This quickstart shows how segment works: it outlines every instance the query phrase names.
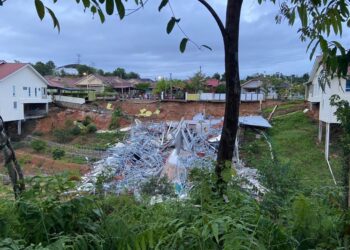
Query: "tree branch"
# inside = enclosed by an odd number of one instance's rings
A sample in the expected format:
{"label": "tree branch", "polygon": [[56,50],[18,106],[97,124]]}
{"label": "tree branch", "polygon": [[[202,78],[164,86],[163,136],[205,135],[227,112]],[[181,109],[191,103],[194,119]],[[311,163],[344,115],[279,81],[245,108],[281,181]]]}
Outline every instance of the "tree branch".
{"label": "tree branch", "polygon": [[218,15],[209,3],[205,0],[197,0],[202,4],[203,4],[214,18],[219,27],[224,40],[225,42],[226,40],[226,30],[219,16]]}

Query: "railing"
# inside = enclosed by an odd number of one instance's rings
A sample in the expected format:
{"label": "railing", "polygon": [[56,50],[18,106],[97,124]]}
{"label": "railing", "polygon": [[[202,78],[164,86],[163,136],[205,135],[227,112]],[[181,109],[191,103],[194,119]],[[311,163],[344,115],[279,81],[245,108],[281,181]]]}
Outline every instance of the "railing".
{"label": "railing", "polygon": [[[224,102],[226,99],[226,94],[222,93],[204,93],[194,94],[186,93],[184,99],[182,100],[191,101],[205,101]],[[244,102],[255,102],[264,100],[264,94],[248,93],[245,93],[241,94],[241,101]],[[164,95],[162,95],[162,100],[165,100]]]}

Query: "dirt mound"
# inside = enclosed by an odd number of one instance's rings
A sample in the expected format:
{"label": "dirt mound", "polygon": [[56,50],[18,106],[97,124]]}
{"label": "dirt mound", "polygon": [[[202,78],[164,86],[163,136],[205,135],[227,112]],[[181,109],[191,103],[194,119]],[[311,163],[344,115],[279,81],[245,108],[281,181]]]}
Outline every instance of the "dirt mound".
{"label": "dirt mound", "polygon": [[104,129],[102,130],[108,129],[111,119],[111,113],[101,114],[94,112],[88,112],[79,110],[67,109],[60,109],[54,108],[50,111],[48,116],[42,119],[38,120],[35,130],[41,132],[46,133],[59,128],[64,128],[67,120],[76,121],[82,121],[88,116],[92,118],[92,122],[96,124],[97,129]]}

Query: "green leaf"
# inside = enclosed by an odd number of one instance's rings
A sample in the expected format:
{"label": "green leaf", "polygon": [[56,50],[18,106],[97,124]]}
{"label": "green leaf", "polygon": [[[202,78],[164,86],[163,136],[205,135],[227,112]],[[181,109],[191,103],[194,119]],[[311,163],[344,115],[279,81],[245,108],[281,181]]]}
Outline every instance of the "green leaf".
{"label": "green leaf", "polygon": [[179,19],[174,18],[176,17],[172,17],[169,21],[167,25],[167,29],[166,30],[169,35],[172,31],[177,21],[178,22],[181,20]]}
{"label": "green leaf", "polygon": [[102,9],[98,9],[98,14],[100,18],[101,23],[104,23],[105,21],[105,17],[102,11],[100,10]]}
{"label": "green leaf", "polygon": [[37,12],[38,15],[41,20],[43,20],[43,19],[45,15],[45,7],[41,0],[35,0],[35,5]]}
{"label": "green leaf", "polygon": [[59,33],[60,31],[60,26],[59,22],[54,13],[50,8],[46,7],[46,8],[50,15],[53,21],[54,27],[55,28],[57,27]]}
{"label": "green leaf", "polygon": [[123,19],[125,16],[125,8],[123,2],[122,4],[122,0],[115,0],[115,1],[117,8],[117,9],[120,19]]}
{"label": "green leaf", "polygon": [[307,13],[306,6],[304,5],[302,5],[297,8],[299,16],[300,19],[303,27],[306,27],[307,25]]}
{"label": "green leaf", "polygon": [[162,9],[163,8],[168,4],[169,0],[162,0],[158,8],[159,13]]}
{"label": "green leaf", "polygon": [[92,6],[91,9],[90,9],[93,14],[95,14],[97,11],[96,6]]}
{"label": "green leaf", "polygon": [[203,47],[211,51],[212,51],[212,48],[206,45],[201,45],[201,47]]}
{"label": "green leaf", "polygon": [[328,44],[326,40],[321,36],[319,36],[319,38],[320,46],[323,52],[326,53],[324,52],[328,51]]}
{"label": "green leaf", "polygon": [[90,0],[82,0],[83,4],[85,8],[89,8],[90,6]]}
{"label": "green leaf", "polygon": [[219,230],[218,225],[219,224],[215,223],[213,224],[212,225],[212,231],[214,236],[217,243],[219,243]]}
{"label": "green leaf", "polygon": [[106,12],[108,15],[112,15],[114,11],[114,1],[112,0],[106,0]]}
{"label": "green leaf", "polygon": [[187,38],[183,38],[180,44],[180,49],[181,53],[185,53],[184,52],[186,49],[187,43],[189,39]]}

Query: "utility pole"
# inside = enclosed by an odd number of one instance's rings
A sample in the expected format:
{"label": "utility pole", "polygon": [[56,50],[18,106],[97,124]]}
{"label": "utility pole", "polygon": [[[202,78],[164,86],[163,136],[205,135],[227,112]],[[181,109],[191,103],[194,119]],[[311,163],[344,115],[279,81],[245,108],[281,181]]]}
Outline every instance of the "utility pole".
{"label": "utility pole", "polygon": [[170,89],[171,95],[171,99],[173,99],[173,95],[172,84],[172,73],[169,74],[170,78],[169,77],[170,81]]}
{"label": "utility pole", "polygon": [[80,65],[81,59],[81,54],[78,53],[77,56],[77,64]]}

